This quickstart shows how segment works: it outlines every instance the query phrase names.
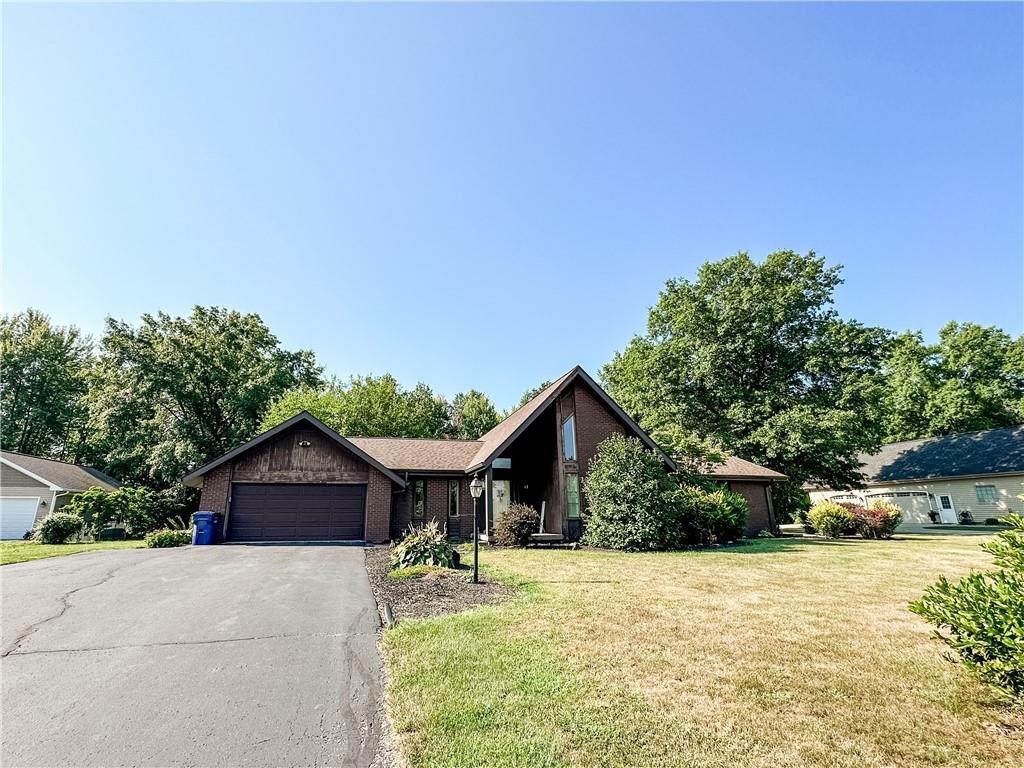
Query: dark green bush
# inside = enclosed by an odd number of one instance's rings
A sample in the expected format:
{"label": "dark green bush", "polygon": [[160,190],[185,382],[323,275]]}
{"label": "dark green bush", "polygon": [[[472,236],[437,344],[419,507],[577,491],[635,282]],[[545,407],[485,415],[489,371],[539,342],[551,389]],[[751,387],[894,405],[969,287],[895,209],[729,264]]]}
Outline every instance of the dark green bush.
{"label": "dark green bush", "polygon": [[660,458],[636,438],[614,435],[601,443],[590,462],[584,484],[588,507],[585,522],[583,542],[592,546],[635,551],[677,548],[685,544],[689,533],[682,524],[678,484],[668,475]]}
{"label": "dark green bush", "polygon": [[32,538],[44,544],[64,544],[70,539],[79,536],[84,528],[84,521],[80,515],[68,512],[62,510],[51,514],[44,518],[36,524]]}
{"label": "dark green bush", "polygon": [[455,568],[459,565],[459,555],[448,541],[446,535],[439,527],[436,521],[432,520],[420,528],[410,526],[409,533],[392,548],[391,565],[392,569],[405,568],[417,565],[425,565]]}
{"label": "dark green bush", "polygon": [[936,635],[957,652],[962,663],[982,679],[1018,699],[1024,699],[1024,517],[1012,515],[1003,520],[1011,527],[981,546],[994,555],[996,570],[983,573],[972,573],[952,584],[944,577],[927,589],[921,599],[911,604],[910,609],[937,627]]}
{"label": "dark green bush", "polygon": [[149,533],[145,537],[145,543],[147,547],[154,548],[164,548],[184,546],[191,544],[192,536],[192,531],[189,529],[180,530],[164,529],[160,529]]}
{"label": "dark green bush", "polygon": [[679,496],[682,506],[681,522],[684,530],[690,531],[689,542],[707,545],[726,543],[741,538],[745,530],[748,513],[747,501],[738,494],[732,493],[722,486],[703,487],[696,485],[680,488]]}
{"label": "dark green bush", "polygon": [[540,520],[539,512],[530,505],[516,503],[510,505],[495,524],[494,529],[495,541],[499,546],[516,547],[522,547],[529,543],[531,535],[538,532]]}
{"label": "dark green bush", "polygon": [[807,515],[808,521],[817,532],[828,538],[838,538],[851,529],[853,522],[853,516],[848,508],[833,501],[821,501],[811,507]]}

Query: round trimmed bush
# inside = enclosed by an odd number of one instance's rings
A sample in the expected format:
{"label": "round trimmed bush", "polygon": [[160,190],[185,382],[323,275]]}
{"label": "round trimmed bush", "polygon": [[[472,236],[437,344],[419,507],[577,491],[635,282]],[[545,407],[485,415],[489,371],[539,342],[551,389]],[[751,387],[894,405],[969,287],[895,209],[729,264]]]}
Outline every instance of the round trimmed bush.
{"label": "round trimmed bush", "polygon": [[809,522],[817,532],[828,538],[838,538],[853,525],[853,516],[849,509],[838,503],[825,500],[812,506],[807,515]]}
{"label": "round trimmed bush", "polygon": [[495,541],[499,546],[514,547],[522,547],[529,543],[531,535],[538,532],[540,520],[539,512],[529,504],[515,503],[510,505],[494,526]]}
{"label": "round trimmed bush", "polygon": [[82,517],[73,513],[60,511],[50,514],[37,524],[33,535],[34,539],[44,544],[64,544],[70,539],[79,535],[83,529],[85,524]]}

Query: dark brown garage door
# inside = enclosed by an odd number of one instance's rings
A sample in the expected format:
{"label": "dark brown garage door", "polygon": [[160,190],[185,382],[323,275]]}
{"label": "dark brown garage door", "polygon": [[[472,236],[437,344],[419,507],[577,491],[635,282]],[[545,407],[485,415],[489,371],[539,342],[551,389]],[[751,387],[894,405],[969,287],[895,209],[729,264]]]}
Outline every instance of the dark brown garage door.
{"label": "dark brown garage door", "polygon": [[366,485],[262,484],[234,484],[228,521],[227,539],[237,541],[301,541],[324,540],[363,540]]}

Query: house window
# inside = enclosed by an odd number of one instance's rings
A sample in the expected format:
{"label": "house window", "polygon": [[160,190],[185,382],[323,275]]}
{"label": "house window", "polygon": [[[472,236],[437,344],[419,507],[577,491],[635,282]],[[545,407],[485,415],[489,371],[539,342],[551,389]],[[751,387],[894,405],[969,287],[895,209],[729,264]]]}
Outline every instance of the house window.
{"label": "house window", "polygon": [[578,475],[574,473],[566,474],[566,515],[568,519],[576,519],[580,518],[580,496]]}
{"label": "house window", "polygon": [[413,521],[419,521],[423,520],[425,516],[425,499],[426,495],[425,480],[415,480],[413,484]]}
{"label": "house window", "polygon": [[999,500],[995,485],[977,485],[975,487],[977,500],[979,503],[994,504]]}
{"label": "house window", "polygon": [[563,450],[563,456],[565,460],[576,460],[576,440],[574,424],[574,416],[570,415],[563,423],[562,428]]}
{"label": "house window", "polygon": [[459,514],[459,489],[460,481],[457,479],[449,479],[448,490],[448,517],[457,517]]}

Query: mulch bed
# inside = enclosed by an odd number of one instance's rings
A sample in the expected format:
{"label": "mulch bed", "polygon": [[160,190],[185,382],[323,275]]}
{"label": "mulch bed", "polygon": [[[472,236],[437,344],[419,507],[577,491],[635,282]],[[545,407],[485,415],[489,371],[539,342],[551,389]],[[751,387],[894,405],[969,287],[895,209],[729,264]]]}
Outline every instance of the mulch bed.
{"label": "mulch bed", "polygon": [[377,602],[382,621],[384,621],[384,603],[390,604],[395,620],[429,617],[460,612],[480,605],[498,603],[510,599],[514,594],[514,590],[481,574],[479,584],[471,583],[471,570],[464,566],[457,570],[439,570],[418,578],[398,580],[388,577],[390,552],[387,547],[372,547],[365,550],[365,564],[373,594]]}

